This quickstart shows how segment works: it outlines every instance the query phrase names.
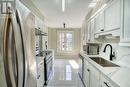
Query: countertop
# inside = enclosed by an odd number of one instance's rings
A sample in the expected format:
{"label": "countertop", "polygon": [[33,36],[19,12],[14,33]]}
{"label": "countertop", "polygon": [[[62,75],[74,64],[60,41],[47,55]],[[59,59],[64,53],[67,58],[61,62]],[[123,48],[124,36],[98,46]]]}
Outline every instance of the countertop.
{"label": "countertop", "polygon": [[100,71],[98,72],[100,72],[107,77],[110,81],[114,83],[120,87],[130,87],[130,83],[129,80],[130,82],[130,77],[129,72],[130,74],[130,69],[120,66],[121,67],[103,67],[95,62],[91,59],[88,57],[100,57],[100,55],[88,55],[84,52],[80,52],[80,56],[81,55],[90,63],[98,70]]}

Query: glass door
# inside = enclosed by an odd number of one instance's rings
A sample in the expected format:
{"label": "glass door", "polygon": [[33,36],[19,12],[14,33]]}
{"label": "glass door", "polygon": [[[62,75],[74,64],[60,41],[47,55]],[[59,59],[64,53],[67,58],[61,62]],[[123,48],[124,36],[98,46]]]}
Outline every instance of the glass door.
{"label": "glass door", "polygon": [[73,32],[71,31],[58,31],[57,34],[58,38],[57,43],[57,51],[60,52],[72,52],[73,50],[73,38],[74,40],[73,36]]}

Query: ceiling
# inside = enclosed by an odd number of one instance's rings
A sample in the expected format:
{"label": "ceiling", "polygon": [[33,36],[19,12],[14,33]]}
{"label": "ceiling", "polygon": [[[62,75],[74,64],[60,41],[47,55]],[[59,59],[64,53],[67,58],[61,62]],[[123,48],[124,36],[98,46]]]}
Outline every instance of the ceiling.
{"label": "ceiling", "polygon": [[44,19],[45,24],[49,27],[56,28],[63,28],[63,24],[64,22],[66,24],[66,28],[80,28],[82,26],[82,22],[85,18],[86,14],[90,11],[90,8],[88,8],[88,4],[93,0],[65,0],[66,3],[65,6],[66,7],[65,12],[62,12],[62,0],[33,0],[34,3],[44,15],[45,17],[45,21]]}

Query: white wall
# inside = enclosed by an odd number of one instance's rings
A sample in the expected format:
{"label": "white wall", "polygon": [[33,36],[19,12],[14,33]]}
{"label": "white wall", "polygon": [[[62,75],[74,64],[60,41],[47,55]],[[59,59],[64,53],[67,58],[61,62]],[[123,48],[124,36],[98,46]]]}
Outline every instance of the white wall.
{"label": "white wall", "polygon": [[67,29],[67,31],[73,31],[74,33],[74,51],[72,53],[66,54],[65,53],[63,54],[57,53],[57,31],[60,31],[58,30],[62,31],[61,30],[64,31],[64,29],[48,29],[48,38],[49,44],[48,42],[49,46],[49,49],[54,49],[55,53],[55,55],[77,55],[79,53],[80,49],[80,41],[81,43],[80,38],[81,38],[80,35],[81,37],[80,33],[80,29]]}

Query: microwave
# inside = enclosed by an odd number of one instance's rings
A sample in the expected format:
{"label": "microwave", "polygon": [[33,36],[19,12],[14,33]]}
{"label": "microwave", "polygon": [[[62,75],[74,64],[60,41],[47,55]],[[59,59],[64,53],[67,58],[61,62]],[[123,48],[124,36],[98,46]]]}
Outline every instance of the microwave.
{"label": "microwave", "polygon": [[88,43],[85,45],[83,45],[83,51],[84,51],[89,55],[98,55],[100,50],[100,44],[98,43]]}

